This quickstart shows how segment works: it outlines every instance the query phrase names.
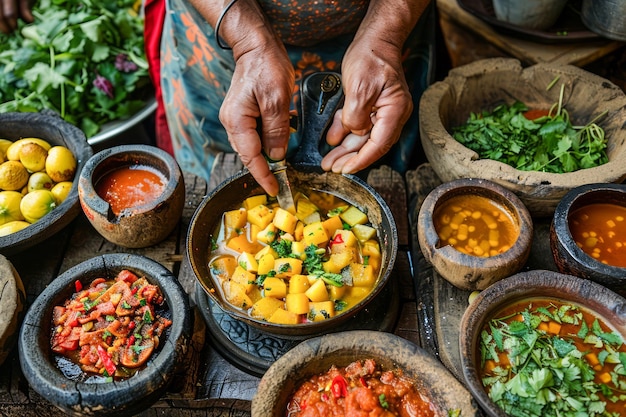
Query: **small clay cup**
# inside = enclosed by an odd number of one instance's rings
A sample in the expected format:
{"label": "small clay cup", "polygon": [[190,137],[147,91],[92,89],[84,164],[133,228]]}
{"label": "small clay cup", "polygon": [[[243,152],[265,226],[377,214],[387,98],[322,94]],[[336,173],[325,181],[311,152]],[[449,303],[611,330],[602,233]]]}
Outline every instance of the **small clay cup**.
{"label": "small clay cup", "polygon": [[[482,290],[497,281],[521,270],[528,258],[531,248],[533,232],[533,224],[530,214],[520,199],[511,191],[488,180],[468,178],[455,180],[442,184],[433,190],[425,199],[418,214],[418,239],[421,250],[425,258],[442,277],[460,289],[469,290]],[[442,204],[451,198],[459,195],[479,195],[492,200],[509,213],[511,220],[516,223],[519,229],[519,234],[517,239],[510,249],[500,254],[488,257],[480,257],[463,253],[449,245],[442,246],[439,236],[434,223],[433,215]]]}
{"label": "small clay cup", "polygon": [[[157,147],[146,145],[122,145],[100,151],[88,160],[80,174],[78,190],[80,203],[83,211],[94,228],[107,240],[117,245],[128,248],[142,248],[154,245],[165,239],[179,223],[181,217],[185,199],[185,186],[181,169],[172,156]],[[150,167],[161,173],[166,181],[163,193],[153,201],[124,210],[117,216],[113,211],[109,203],[99,196],[95,188],[98,181],[111,171],[134,165],[140,165]]]}
{"label": "small clay cup", "polygon": [[557,206],[550,226],[550,245],[555,264],[560,272],[595,281],[621,294],[626,296],[626,268],[608,265],[601,262],[586,253],[576,244],[569,227],[570,214],[576,210],[588,204],[601,203],[607,203],[626,206],[626,184],[589,184],[575,188],[566,194]]}

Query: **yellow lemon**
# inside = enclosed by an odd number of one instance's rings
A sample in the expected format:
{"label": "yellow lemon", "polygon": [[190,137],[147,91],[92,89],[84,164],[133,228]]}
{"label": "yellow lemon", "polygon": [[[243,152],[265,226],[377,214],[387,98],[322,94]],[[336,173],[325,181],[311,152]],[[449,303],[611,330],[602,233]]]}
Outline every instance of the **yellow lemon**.
{"label": "yellow lemon", "polygon": [[51,191],[55,198],[57,205],[60,205],[67,197],[72,187],[73,183],[70,181],[64,181],[54,185]]}
{"label": "yellow lemon", "polygon": [[51,191],[42,189],[40,190],[35,190],[26,194],[22,199],[20,205],[20,209],[26,221],[33,223],[37,221],[54,209],[57,205],[55,198]]}
{"label": "yellow lemon", "polygon": [[38,144],[33,142],[23,144],[19,149],[19,160],[29,172],[35,172],[42,171],[45,167],[45,163],[48,152],[45,148]]}
{"label": "yellow lemon", "polygon": [[77,162],[72,152],[67,148],[63,146],[54,146],[48,150],[48,155],[45,164],[45,170],[52,180],[56,182],[71,181],[73,178],[77,168]]}
{"label": "yellow lemon", "polygon": [[29,176],[28,172],[21,162],[10,160],[0,164],[0,189],[9,191],[18,190],[25,186],[28,182]]}
{"label": "yellow lemon", "polygon": [[12,143],[6,150],[6,159],[15,161],[19,160],[19,153],[20,149],[24,144],[31,143],[35,143],[41,146],[47,151],[52,147],[50,143],[45,140],[38,138],[22,138]]}
{"label": "yellow lemon", "polygon": [[8,148],[12,143],[13,145],[13,141],[6,139],[0,139],[0,151],[2,151],[3,155],[7,153],[6,152]]}
{"label": "yellow lemon", "polygon": [[0,191],[0,225],[13,221],[20,220],[24,220],[20,210],[20,204],[22,197],[22,193],[15,191]]}
{"label": "yellow lemon", "polygon": [[36,172],[31,174],[28,181],[27,187],[27,191],[30,192],[39,189],[43,189],[52,190],[55,184],[47,173],[43,172]]}
{"label": "yellow lemon", "polygon": [[16,220],[0,225],[0,237],[6,236],[19,231],[29,226],[31,224],[22,220]]}

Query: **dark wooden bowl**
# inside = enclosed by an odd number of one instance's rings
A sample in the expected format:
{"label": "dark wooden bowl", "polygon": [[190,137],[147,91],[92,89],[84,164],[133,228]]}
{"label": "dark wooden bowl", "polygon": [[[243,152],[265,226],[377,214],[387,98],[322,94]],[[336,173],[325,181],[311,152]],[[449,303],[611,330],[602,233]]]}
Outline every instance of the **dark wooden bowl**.
{"label": "dark wooden bowl", "polygon": [[77,161],[77,168],[73,184],[65,201],[41,219],[22,230],[0,238],[0,253],[6,256],[11,256],[39,243],[58,232],[70,223],[80,212],[78,193],[78,179],[79,173],[93,152],[83,132],[74,126],[68,123],[52,112],[45,111],[40,113],[8,113],[0,114],[0,137],[13,141],[27,137],[37,137],[48,141],[52,146],[61,145],[71,150]]}
{"label": "dark wooden bowl", "polygon": [[477,415],[477,408],[474,401],[467,391],[439,361],[424,350],[403,338],[389,333],[373,331],[348,331],[321,336],[304,341],[281,357],[270,367],[261,380],[251,405],[252,417],[273,417],[286,415],[287,404],[296,389],[311,376],[325,372],[333,365],[344,367],[357,360],[373,359],[387,370],[401,368],[405,375],[413,379],[420,390],[432,401],[440,415],[448,415],[449,410],[460,410],[460,416],[467,417]]}
{"label": "dark wooden bowl", "polygon": [[[129,248],[141,248],[153,245],[165,239],[179,223],[181,217],[185,199],[185,186],[181,169],[173,157],[166,152],[151,145],[138,144],[136,145],[121,145],[105,149],[92,156],[85,165],[79,177],[78,193],[82,209],[93,226],[104,238],[117,245]],[[113,170],[133,165],[141,165],[154,168],[166,178],[165,190],[157,199],[117,215],[112,211],[110,205],[95,192],[95,184],[105,175]]]}
{"label": "dark wooden bowl", "polygon": [[[418,239],[421,250],[425,258],[442,277],[457,287],[466,290],[481,290],[501,279],[520,271],[528,258],[532,244],[533,226],[530,214],[519,198],[512,192],[490,181],[481,179],[458,179],[440,185],[429,194],[421,205],[418,217]],[[510,213],[512,219],[517,222],[519,229],[519,235],[513,246],[508,250],[498,255],[487,257],[481,257],[465,254],[448,245],[441,246],[440,239],[434,224],[433,215],[439,206],[451,198],[460,195],[480,195],[494,201]]]}
{"label": "dark wooden bowl", "polygon": [[[28,310],[21,328],[18,343],[21,368],[30,386],[47,400],[67,413],[72,415],[117,416],[133,415],[151,406],[164,392],[175,376],[180,371],[191,335],[192,318],[188,299],[186,294],[174,275],[162,265],[146,257],[129,254],[105,254],[76,265],[55,279],[37,298]],[[167,329],[158,349],[145,368],[129,379],[103,383],[90,383],[71,380],[63,374],[56,364],[50,344],[53,306],[60,305],[75,292],[75,281],[79,280],[85,287],[97,277],[114,278],[122,269],[127,269],[160,287],[171,315],[172,325]]]}
{"label": "dark wooden bowl", "polygon": [[577,246],[569,227],[569,220],[570,214],[579,208],[588,204],[599,203],[610,203],[626,207],[626,184],[589,184],[575,188],[566,194],[557,206],[550,226],[550,245],[555,264],[560,272],[595,281],[623,295],[626,295],[626,268],[608,265],[598,261]]}
{"label": "dark wooden bowl", "polygon": [[624,337],[626,333],[626,299],[595,282],[552,271],[540,270],[532,270],[519,273],[499,281],[480,293],[468,307],[461,320],[460,344],[461,364],[466,385],[483,410],[490,416],[506,417],[505,413],[488,397],[479,375],[481,356],[478,348],[480,341],[480,332],[486,322],[496,313],[506,306],[531,297],[550,297],[578,304],[602,318]]}

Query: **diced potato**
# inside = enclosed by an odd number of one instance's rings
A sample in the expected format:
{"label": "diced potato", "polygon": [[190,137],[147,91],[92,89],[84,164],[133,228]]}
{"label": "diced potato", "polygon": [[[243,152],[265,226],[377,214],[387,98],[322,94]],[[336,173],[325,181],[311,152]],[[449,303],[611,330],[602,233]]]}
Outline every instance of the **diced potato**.
{"label": "diced potato", "polygon": [[284,301],[271,297],[263,297],[252,305],[250,312],[251,317],[255,318],[260,319],[268,320],[277,309],[284,307]]}
{"label": "diced potato", "polygon": [[293,236],[294,234],[294,241],[299,241],[303,240],[303,233],[305,224],[303,222],[299,221],[298,220]]}
{"label": "diced potato", "polygon": [[253,304],[260,300],[263,296],[260,288],[256,284],[251,290],[251,291],[247,293],[248,297],[249,297]]}
{"label": "diced potato", "polygon": [[294,325],[299,323],[300,317],[296,314],[292,312],[280,308],[275,310],[273,314],[271,315],[267,321],[272,323],[281,324]]}
{"label": "diced potato", "polygon": [[288,290],[289,294],[298,293],[304,293],[308,290],[310,286],[308,276],[299,274],[293,276],[289,279]]}
{"label": "diced potato", "polygon": [[298,220],[297,217],[285,210],[279,207],[276,210],[274,217],[272,221],[275,226],[279,229],[287,233],[292,234],[294,233],[296,224]]}
{"label": "diced potato", "polygon": [[365,263],[372,266],[376,274],[380,268],[381,258],[382,257],[379,244],[376,240],[368,240],[362,244],[361,251]]}
{"label": "diced potato", "polygon": [[329,236],[326,232],[326,230],[323,226],[322,222],[316,222],[304,226],[303,233],[303,239],[307,246],[312,244],[318,246],[325,244],[329,240]]}
{"label": "diced potato", "polygon": [[302,220],[302,221],[305,225],[321,221],[321,216],[319,212],[316,212],[312,213],[303,219]]}
{"label": "diced potato", "polygon": [[343,223],[340,217],[338,216],[333,216],[322,222],[324,229],[326,230],[327,236],[333,236],[337,230],[342,230],[343,228]]}
{"label": "diced potato", "polygon": [[227,228],[233,230],[243,229],[247,222],[247,210],[243,208],[234,210],[228,211],[224,213],[224,223]]}
{"label": "diced potato", "polygon": [[376,276],[373,269],[371,265],[366,265],[355,263],[350,263],[350,273],[352,277],[353,281],[353,286],[358,287],[365,287],[372,288],[374,285],[376,280]]}
{"label": "diced potato", "polygon": [[249,210],[247,217],[249,222],[258,226],[262,229],[266,228],[268,224],[270,224],[274,218],[275,212],[271,209],[263,204],[261,204]]}
{"label": "diced potato", "polygon": [[308,199],[303,197],[298,199],[296,205],[296,217],[302,221],[309,216],[314,213],[319,212],[319,208],[312,202]]}
{"label": "diced potato", "polygon": [[299,259],[304,260],[306,256],[305,252],[306,246],[304,242],[305,241],[299,240],[301,241],[294,241],[291,246],[291,250],[292,254],[296,256]]}
{"label": "diced potato", "polygon": [[305,293],[308,298],[313,302],[318,302],[325,301],[329,300],[328,292],[325,284],[322,279],[317,279]]}
{"label": "diced potato", "polygon": [[292,275],[301,274],[302,270],[302,260],[293,258],[279,258],[275,260],[273,269],[276,271],[276,277],[281,278],[288,278],[294,276]]}
{"label": "diced potato", "polygon": [[309,310],[309,300],[307,296],[303,293],[291,293],[286,295],[285,303],[287,311],[290,311],[296,314],[307,314]]}
{"label": "diced potato", "polygon": [[343,286],[339,287],[332,285],[330,286],[329,287],[329,295],[330,299],[334,301],[342,299],[345,295],[347,286]]}
{"label": "diced potato", "polygon": [[222,280],[230,279],[235,269],[238,265],[237,260],[234,256],[230,255],[223,255],[213,260],[209,265],[211,273],[216,277]]}
{"label": "diced potato", "polygon": [[248,309],[254,304],[247,294],[244,286],[238,283],[231,280],[232,281],[225,281],[222,285],[224,291],[224,295],[227,301],[233,305],[240,308],[244,309]]}
{"label": "diced potato", "polygon": [[255,259],[259,262],[260,258],[267,254],[271,254],[274,258],[278,258],[278,254],[276,252],[271,246],[267,245],[268,246],[265,246],[255,254]]}
{"label": "diced potato", "polygon": [[272,243],[276,239],[277,235],[277,228],[273,223],[269,223],[264,229],[257,233],[256,238],[257,241],[270,245],[268,244]]}
{"label": "diced potato", "polygon": [[252,288],[256,286],[255,281],[256,283],[256,276],[254,273],[247,271],[241,266],[237,266],[231,278],[232,281],[237,283],[243,286],[246,293],[250,292]]}
{"label": "diced potato", "polygon": [[279,299],[285,297],[287,293],[287,286],[284,280],[278,278],[272,277],[268,277],[263,281],[264,293],[264,297],[271,297]]}
{"label": "diced potato", "polygon": [[357,224],[365,224],[368,222],[368,218],[366,214],[355,206],[350,206],[347,210],[340,214],[341,219],[352,227]]}
{"label": "diced potato", "polygon": [[231,249],[239,253],[246,252],[253,253],[257,252],[264,247],[256,241],[250,242],[245,234],[241,234],[230,239],[229,239],[226,246]]}
{"label": "diced potato", "polygon": [[335,316],[334,301],[324,301],[322,302],[315,302],[309,303],[309,309],[308,318],[313,321],[320,321],[325,320],[331,318]]}
{"label": "diced potato", "polygon": [[343,252],[335,253],[331,253],[328,261],[322,263],[323,268],[325,272],[334,273],[339,274],[341,270],[355,261],[355,248],[346,248]]}
{"label": "diced potato", "polygon": [[248,210],[250,210],[259,205],[265,205],[267,202],[267,195],[265,194],[260,194],[260,195],[249,197],[243,202],[243,207]]}
{"label": "diced potato", "polygon": [[348,230],[342,230],[337,230],[333,236],[333,242],[331,248],[331,252],[338,252],[343,250],[341,246],[342,244],[346,247],[356,247],[358,242],[356,237],[352,231]]}
{"label": "diced potato", "polygon": [[254,256],[247,252],[242,252],[237,259],[238,266],[242,267],[246,271],[257,274],[258,269],[258,263]]}
{"label": "diced potato", "polygon": [[352,227],[352,231],[360,242],[364,242],[368,240],[372,239],[376,237],[376,229],[370,226],[359,224],[357,224]]}
{"label": "diced potato", "polygon": [[258,260],[257,275],[266,275],[273,270],[275,263],[275,257],[270,253],[266,253]]}

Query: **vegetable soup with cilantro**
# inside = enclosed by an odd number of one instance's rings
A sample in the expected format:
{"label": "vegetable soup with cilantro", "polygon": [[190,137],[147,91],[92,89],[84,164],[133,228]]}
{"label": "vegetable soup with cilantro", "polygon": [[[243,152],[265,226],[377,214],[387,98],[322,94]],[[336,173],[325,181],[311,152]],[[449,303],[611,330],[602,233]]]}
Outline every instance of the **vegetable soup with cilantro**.
{"label": "vegetable soup with cilantro", "polygon": [[555,299],[534,298],[524,300],[506,307],[498,312],[483,328],[480,336],[481,378],[490,398],[510,416],[619,416],[626,411],[626,349],[622,336],[611,329],[602,318],[576,304]]}

